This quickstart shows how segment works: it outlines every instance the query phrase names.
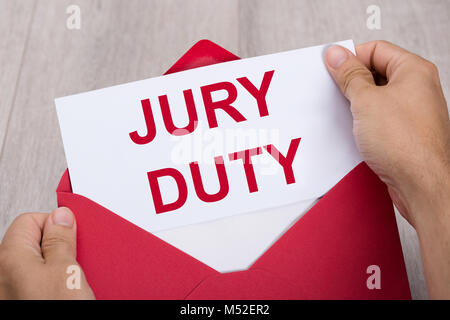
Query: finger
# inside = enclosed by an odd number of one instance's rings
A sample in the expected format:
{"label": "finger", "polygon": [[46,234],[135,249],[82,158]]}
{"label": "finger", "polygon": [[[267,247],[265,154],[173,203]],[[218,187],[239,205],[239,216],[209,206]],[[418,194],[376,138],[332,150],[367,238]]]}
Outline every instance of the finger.
{"label": "finger", "polygon": [[53,211],[51,215],[47,220],[44,227],[41,247],[42,253],[46,263],[76,263],[76,224],[74,216],[71,210],[65,207],[61,207]]}
{"label": "finger", "polygon": [[2,246],[12,247],[15,252],[30,254],[31,257],[42,259],[41,246],[40,247],[43,229],[49,214],[39,213],[27,213],[21,215],[15,219],[5,234],[2,242]]}
{"label": "finger", "polygon": [[419,57],[398,46],[386,41],[373,41],[355,46],[358,59],[369,69],[375,71],[379,74],[387,78],[388,81],[393,80],[394,75],[406,64],[412,60],[420,58]]}
{"label": "finger", "polygon": [[358,59],[354,54],[345,48],[340,46],[332,46],[326,53],[326,64],[328,69],[343,93],[350,101],[360,92],[365,89],[375,85],[375,84],[372,74],[368,68],[362,63]]}

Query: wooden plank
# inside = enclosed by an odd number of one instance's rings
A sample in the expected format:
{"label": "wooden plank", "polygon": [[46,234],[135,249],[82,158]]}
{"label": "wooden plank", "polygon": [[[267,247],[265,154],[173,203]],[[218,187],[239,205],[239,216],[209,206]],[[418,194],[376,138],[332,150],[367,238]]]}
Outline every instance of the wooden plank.
{"label": "wooden plank", "polygon": [[[0,49],[0,61],[3,69],[0,75],[1,94],[0,107],[0,148],[4,139],[3,150],[0,156],[0,237],[15,216],[28,210],[49,211],[56,205],[54,189],[66,165],[52,98],[145,78],[161,74],[187,49],[199,39],[207,38],[244,57],[259,55],[351,38],[357,43],[378,39],[390,40],[435,62],[441,70],[443,86],[447,97],[450,93],[450,74],[442,72],[450,67],[450,42],[446,41],[449,28],[450,4],[447,0],[380,0],[375,3],[381,7],[382,30],[369,30],[366,26],[366,8],[374,2],[370,0],[323,0],[319,1],[297,0],[194,1],[98,0],[76,0],[81,9],[81,30],[67,30],[66,25],[66,9],[73,1],[66,0],[54,1],[50,6],[46,0],[38,0],[33,20],[33,0],[0,0],[0,30],[3,40]],[[413,229],[398,215],[399,228],[413,296],[418,299],[427,297],[417,238]],[[25,48],[28,27],[31,27],[28,42]]]}
{"label": "wooden plank", "polygon": [[7,128],[12,108],[14,102],[17,84],[19,77],[24,50],[26,44],[33,13],[35,1],[20,0],[16,1],[0,0],[0,38],[2,39],[0,43],[0,67],[1,65],[0,80],[1,95],[0,104],[0,157],[4,141],[6,137]]}

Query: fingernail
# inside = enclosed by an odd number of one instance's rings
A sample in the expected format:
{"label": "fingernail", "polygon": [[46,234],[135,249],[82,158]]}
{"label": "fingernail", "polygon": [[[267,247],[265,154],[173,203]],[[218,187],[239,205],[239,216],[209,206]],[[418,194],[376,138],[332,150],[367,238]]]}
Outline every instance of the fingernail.
{"label": "fingernail", "polygon": [[54,224],[68,227],[72,227],[74,223],[74,218],[73,214],[69,209],[64,207],[60,207],[55,210],[52,217]]}
{"label": "fingernail", "polygon": [[339,46],[334,46],[327,50],[326,58],[328,64],[331,68],[335,69],[339,68],[347,59],[348,58],[348,54],[346,50],[343,47]]}

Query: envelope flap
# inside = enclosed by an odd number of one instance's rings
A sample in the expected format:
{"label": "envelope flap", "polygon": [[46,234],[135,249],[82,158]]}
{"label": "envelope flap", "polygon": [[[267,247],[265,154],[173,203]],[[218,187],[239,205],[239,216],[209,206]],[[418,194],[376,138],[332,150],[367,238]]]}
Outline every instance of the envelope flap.
{"label": "envelope flap", "polygon": [[256,300],[266,300],[275,298],[280,299],[295,299],[299,296],[306,296],[305,292],[300,294],[303,290],[292,285],[278,276],[272,274],[264,270],[253,269],[251,270],[224,274],[208,277],[197,286],[186,298],[187,300],[196,299],[227,300]]}
{"label": "envelope flap", "polygon": [[72,188],[69,173],[68,169],[66,169],[63,174],[58,185],[56,192],[63,192],[72,193]]}
{"label": "envelope flap", "polygon": [[[384,185],[365,163],[361,163],[345,177],[331,190],[270,248],[260,258],[250,269],[265,269],[289,281],[302,284],[302,288],[307,293],[307,298],[351,299],[357,297],[364,299],[407,299],[411,298],[401,246],[392,203]],[[367,286],[368,273],[367,268],[372,265],[380,266],[381,289],[369,290]]]}
{"label": "envelope flap", "polygon": [[191,47],[181,58],[177,60],[169,70],[167,70],[165,74],[168,74],[191,69],[210,65],[225,62],[241,59],[235,55],[214,43],[208,40],[200,40]]}

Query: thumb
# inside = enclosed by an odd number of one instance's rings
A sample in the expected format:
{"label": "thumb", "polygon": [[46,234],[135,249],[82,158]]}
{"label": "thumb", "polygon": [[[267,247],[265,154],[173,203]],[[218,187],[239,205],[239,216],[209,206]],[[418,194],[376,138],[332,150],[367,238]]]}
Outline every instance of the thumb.
{"label": "thumb", "polygon": [[41,246],[42,254],[46,262],[53,263],[75,263],[76,259],[76,224],[74,216],[71,210],[62,206],[53,211],[46,221],[44,228]]}
{"label": "thumb", "polygon": [[372,74],[363,63],[361,63],[353,53],[345,48],[340,46],[332,46],[326,53],[326,64],[329,71],[335,80],[343,94],[351,101],[356,97],[361,90],[375,85],[374,79]]}

